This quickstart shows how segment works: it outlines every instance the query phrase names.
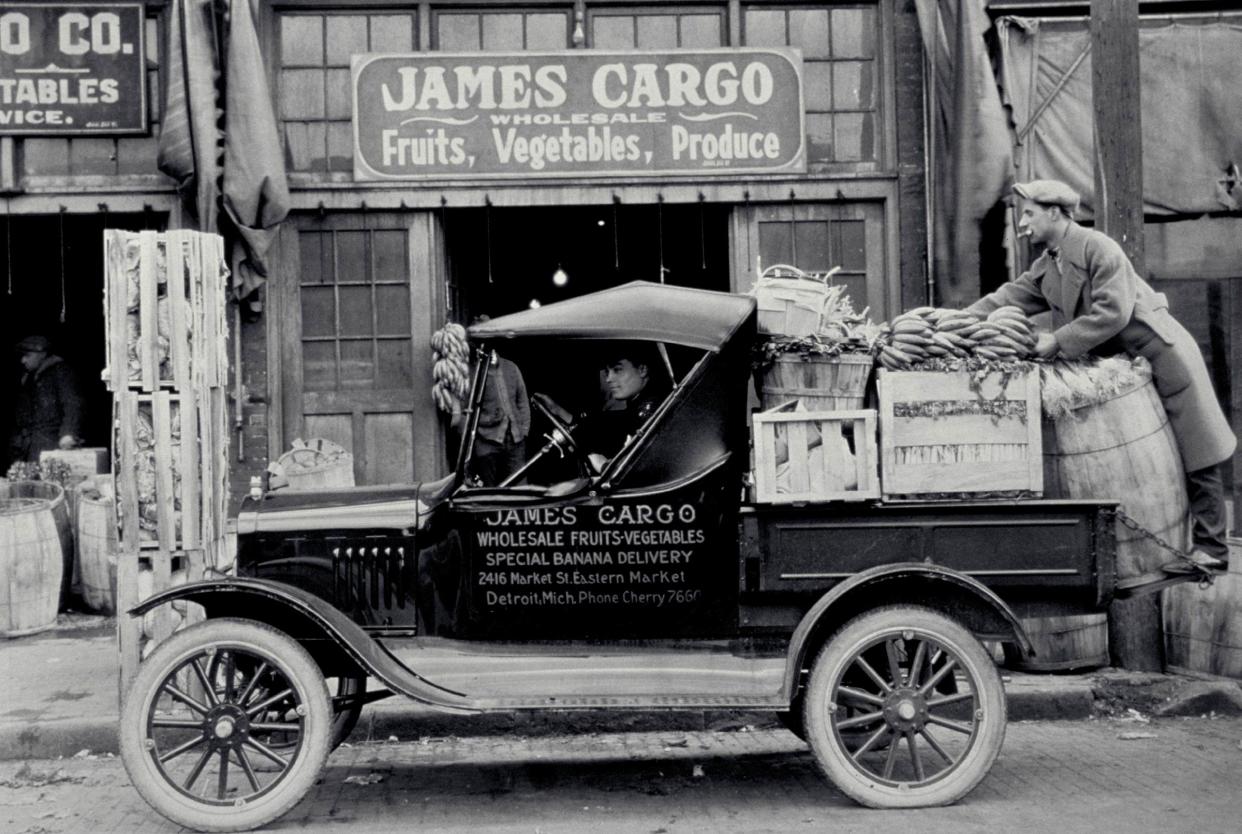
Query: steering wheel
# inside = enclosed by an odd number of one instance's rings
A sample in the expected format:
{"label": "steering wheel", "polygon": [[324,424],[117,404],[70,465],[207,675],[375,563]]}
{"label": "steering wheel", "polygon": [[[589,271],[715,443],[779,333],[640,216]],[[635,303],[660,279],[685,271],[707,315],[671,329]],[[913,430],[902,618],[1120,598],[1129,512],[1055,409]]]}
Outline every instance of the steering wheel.
{"label": "steering wheel", "polygon": [[545,400],[546,395],[537,393],[530,397],[530,402],[540,414],[546,418],[552,428],[551,432],[545,435],[546,441],[540,449],[527,459],[524,465],[501,482],[500,487],[511,486],[523,478],[537,463],[554,450],[558,451],[561,457],[570,456],[574,461],[580,476],[589,476],[598,475],[602,466],[591,459],[595,456],[584,454],[579,448],[573,436],[575,427],[567,423],[555,413]]}
{"label": "steering wheel", "polygon": [[541,395],[532,396],[530,401],[535,407],[549,422],[553,428],[553,432],[547,436],[549,443],[549,452],[551,447],[559,449],[563,455],[568,454],[577,456],[578,452],[577,446],[573,437],[573,427],[567,424],[554,413],[547,405]]}

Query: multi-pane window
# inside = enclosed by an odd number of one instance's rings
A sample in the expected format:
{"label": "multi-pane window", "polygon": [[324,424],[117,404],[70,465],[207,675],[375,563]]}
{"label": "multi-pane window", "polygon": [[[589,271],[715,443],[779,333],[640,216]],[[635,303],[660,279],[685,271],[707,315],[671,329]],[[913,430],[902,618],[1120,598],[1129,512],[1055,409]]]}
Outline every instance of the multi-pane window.
{"label": "multi-pane window", "polygon": [[301,326],[304,390],[330,392],[352,390],[409,389],[411,385],[411,319],[408,271],[407,231],[401,229],[311,230],[300,230]]}
{"label": "multi-pane window", "polygon": [[590,46],[600,49],[626,49],[709,48],[724,46],[726,42],[727,28],[724,9],[658,9],[654,8],[632,9],[614,9],[608,8],[590,12]]}
{"label": "multi-pane window", "polygon": [[280,76],[279,81],[280,115],[283,128],[288,169],[295,172],[325,172],[352,171],[351,97],[350,70],[351,56],[357,53],[380,52],[410,52],[417,48],[416,12],[394,10],[381,12],[284,13],[279,19]]}
{"label": "multi-pane window", "polygon": [[877,8],[873,5],[780,7],[751,5],[743,8],[743,37],[746,46],[792,46],[800,48],[803,56],[808,162],[812,165],[829,163],[874,164],[881,160]]}
{"label": "multi-pane window", "polygon": [[157,139],[159,132],[161,98],[160,59],[162,17],[150,16],[145,19],[144,40],[149,131],[146,135],[109,137],[85,136],[69,138],[47,137],[27,137],[23,139],[23,172],[26,177],[109,176],[157,175]]}
{"label": "multi-pane window", "polygon": [[832,284],[844,286],[857,311],[869,306],[875,319],[887,318],[891,301],[885,286],[883,216],[880,204],[872,202],[846,202],[838,203],[757,206],[754,210],[754,237],[751,244],[756,268],[761,270],[776,264],[792,265],[804,271],[821,274],[837,268],[829,280]]}
{"label": "multi-pane window", "polygon": [[562,50],[570,47],[570,9],[550,7],[537,10],[498,9],[494,10],[442,10],[434,13],[433,48],[442,51],[481,51]]}

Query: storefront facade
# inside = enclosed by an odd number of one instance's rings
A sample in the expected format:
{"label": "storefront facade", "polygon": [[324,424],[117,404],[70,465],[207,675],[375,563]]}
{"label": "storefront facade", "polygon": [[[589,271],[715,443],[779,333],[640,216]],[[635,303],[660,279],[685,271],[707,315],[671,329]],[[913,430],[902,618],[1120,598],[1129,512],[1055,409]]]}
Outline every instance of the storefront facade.
{"label": "storefront facade", "polygon": [[[642,278],[735,292],[748,289],[763,266],[785,262],[813,272],[837,267],[856,304],[879,319],[926,298],[923,174],[922,64],[915,15],[890,0],[858,3],[574,4],[569,3],[261,4],[257,18],[293,201],[274,251],[261,314],[242,321],[235,491],[298,437],[328,437],[354,451],[358,483],[384,483],[436,476],[446,467],[444,428],[430,398],[430,334],[447,322],[498,314]],[[791,170],[738,174],[686,170],[645,175],[622,171],[530,176],[427,177],[391,182],[355,177],[350,58],[367,53],[575,54],[578,50],[665,54],[672,50],[719,50],[726,57],[759,47],[800,49],[805,136],[801,163]],[[168,179],[156,169],[167,6],[146,4],[149,132],[123,136],[6,136],[0,142],[8,235],[41,241],[61,254],[48,276],[48,259],[13,244],[9,272],[17,288],[4,316],[11,331],[33,323],[75,353],[93,387],[100,343],[98,233],[103,227],[166,228],[186,223]],[[99,413],[108,408],[103,390],[95,393]]]}
{"label": "storefront facade", "polygon": [[[353,450],[357,482],[368,485],[434,477],[447,469],[444,419],[432,404],[430,336],[437,328],[640,279],[744,293],[764,267],[784,262],[815,273],[838,267],[835,278],[877,321],[938,296],[929,268],[927,153],[945,153],[926,140],[927,62],[914,1],[685,3],[316,2],[258,3],[256,21],[291,193],[291,209],[273,250],[261,308],[239,320],[234,492],[300,437],[330,438]],[[801,163],[783,170],[671,169],[643,173],[602,166],[595,170],[422,176],[391,179],[360,174],[355,152],[353,56],[369,54],[498,56],[511,62],[522,56],[618,55],[620,60],[668,61],[676,49],[740,60],[754,51],[791,49],[801,55]],[[127,135],[0,136],[8,293],[0,323],[9,332],[38,329],[53,336],[92,388],[93,427],[88,443],[108,442],[108,397],[96,380],[102,359],[100,231],[104,228],[166,228],[189,224],[168,178],[156,169],[169,5],[149,2],[143,7],[148,129]],[[1236,377],[1238,341],[1228,327],[1211,349]],[[1236,304],[1233,276],[1223,276],[1226,306]],[[984,288],[1005,278],[998,268],[983,277]]]}
{"label": "storefront facade", "polygon": [[[837,266],[857,306],[885,318],[926,293],[923,247],[921,59],[897,61],[897,55],[919,55],[915,15],[882,3],[559,4],[426,4],[398,7],[280,6],[269,14],[278,119],[283,132],[294,210],[282,233],[278,273],[267,302],[268,427],[271,453],[296,436],[326,436],[353,450],[359,483],[384,483],[441,473],[445,465],[441,421],[430,399],[430,333],[448,321],[464,322],[639,279],[745,292],[763,266],[786,262],[814,272]],[[512,168],[493,177],[421,177],[396,182],[357,178],[351,132],[350,56],[363,53],[546,53],[570,58],[576,50],[616,51],[721,50],[726,58],[754,47],[800,48],[805,112],[805,165],[793,172],[739,174],[683,171],[648,175],[614,171],[522,176]]]}

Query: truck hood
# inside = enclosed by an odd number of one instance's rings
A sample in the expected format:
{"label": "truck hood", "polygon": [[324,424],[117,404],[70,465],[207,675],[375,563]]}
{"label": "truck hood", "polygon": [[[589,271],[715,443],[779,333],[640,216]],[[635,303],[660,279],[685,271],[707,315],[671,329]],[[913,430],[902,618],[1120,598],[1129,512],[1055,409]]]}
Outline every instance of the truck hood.
{"label": "truck hood", "polygon": [[452,476],[436,481],[414,484],[307,490],[281,489],[269,492],[258,499],[247,497],[242,503],[237,520],[237,535],[244,536],[260,533],[335,530],[388,530],[411,533],[432,508],[443,501],[451,489]]}

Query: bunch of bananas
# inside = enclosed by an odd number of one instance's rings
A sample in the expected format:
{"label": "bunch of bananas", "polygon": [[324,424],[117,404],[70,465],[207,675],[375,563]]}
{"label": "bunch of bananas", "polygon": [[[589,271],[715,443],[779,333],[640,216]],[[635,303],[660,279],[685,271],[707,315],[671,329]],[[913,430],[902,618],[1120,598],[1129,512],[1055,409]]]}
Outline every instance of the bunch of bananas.
{"label": "bunch of bananas", "polygon": [[430,341],[433,352],[433,378],[432,395],[438,409],[449,414],[459,410],[469,391],[469,348],[464,327],[456,323],[449,323],[432,334]]}
{"label": "bunch of bananas", "polygon": [[1026,359],[1033,353],[1035,341],[1030,323],[1021,309],[1015,306],[1005,306],[993,311],[985,320],[970,312],[946,308],[920,307],[902,314],[891,322],[888,340],[879,353],[880,364],[889,369],[903,369],[932,358],[968,358],[973,356],[991,360]]}
{"label": "bunch of bananas", "polygon": [[1005,306],[997,309],[988,315],[986,320],[980,324],[970,337],[975,341],[974,353],[984,358],[997,360],[1022,359],[1030,357],[1034,351],[1035,340],[1030,323],[1022,309],[1015,306]]}
{"label": "bunch of bananas", "polygon": [[934,326],[924,316],[935,309],[930,307],[921,307],[903,313],[891,322],[891,331],[888,341],[880,350],[879,358],[882,365],[891,370],[908,368],[912,365],[924,361],[932,355],[928,349],[933,343]]}

